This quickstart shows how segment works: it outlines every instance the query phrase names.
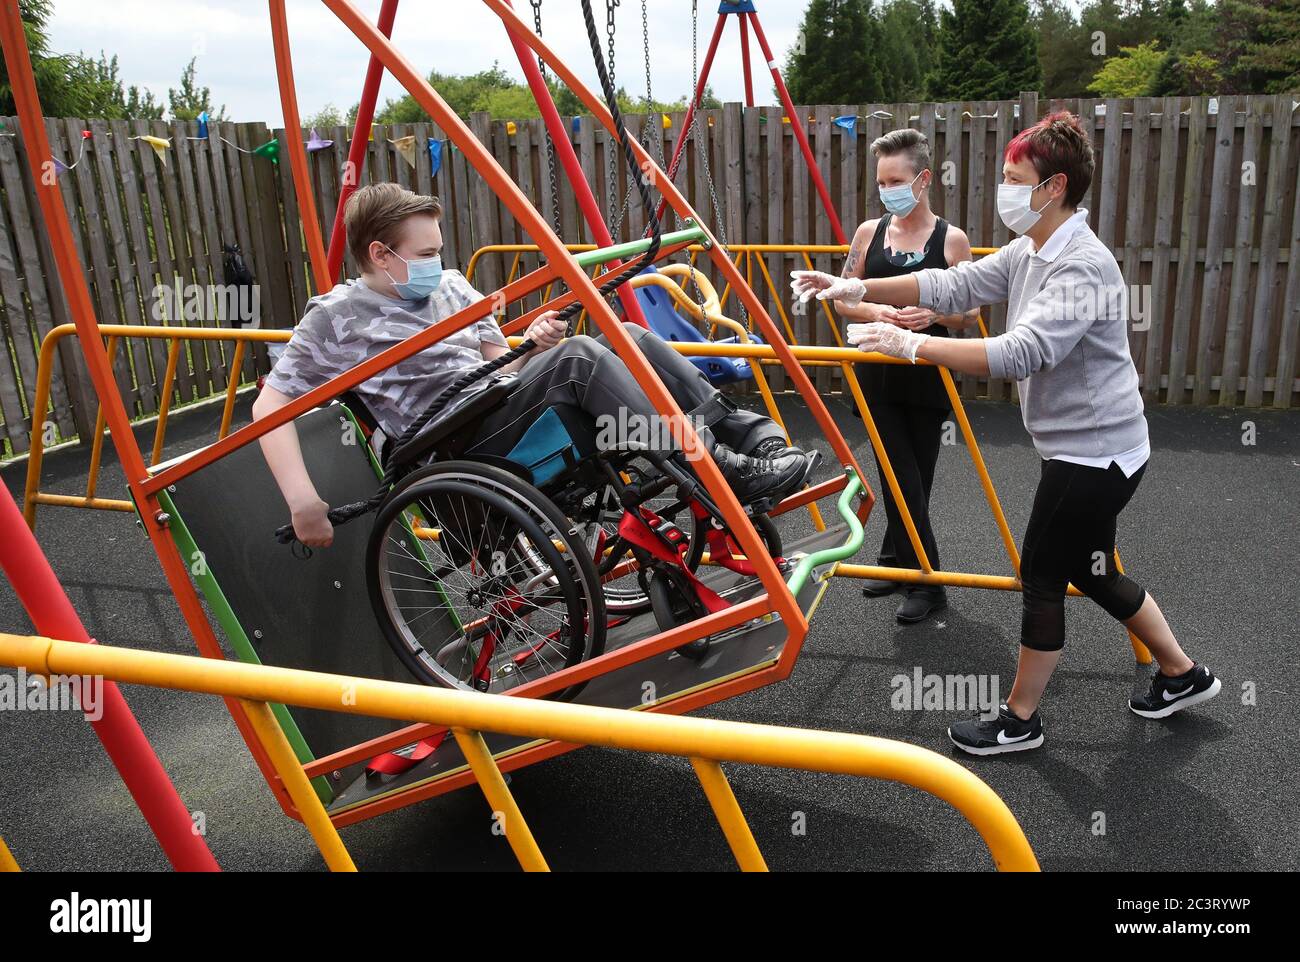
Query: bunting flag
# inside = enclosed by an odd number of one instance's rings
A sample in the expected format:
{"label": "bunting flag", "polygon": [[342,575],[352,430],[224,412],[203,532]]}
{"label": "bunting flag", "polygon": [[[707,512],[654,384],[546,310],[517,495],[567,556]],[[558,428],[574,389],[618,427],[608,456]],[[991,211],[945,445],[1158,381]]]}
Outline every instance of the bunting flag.
{"label": "bunting flag", "polygon": [[580,133],[580,117],[574,116],[571,122],[571,127],[573,135],[576,136]]}
{"label": "bunting flag", "polygon": [[208,125],[210,117],[206,111],[202,111],[197,118],[199,137],[201,139],[207,139],[209,135]]}
{"label": "bunting flag", "polygon": [[440,170],[442,163],[443,145],[442,141],[432,138],[428,138],[428,149],[430,157],[431,169],[431,176],[436,176]]}
{"label": "bunting flag", "polygon": [[250,151],[253,155],[265,157],[271,160],[273,163],[278,165],[279,160],[280,146],[278,139],[274,139]]}
{"label": "bunting flag", "polygon": [[371,123],[368,135],[368,142],[373,142],[374,138],[374,131],[375,123]]}
{"label": "bunting flag", "polygon": [[50,162],[53,166],[54,171],[56,178],[66,172],[73,169],[80,163],[84,156],[87,141],[92,137],[91,131],[82,129],[78,153],[75,161],[69,164],[56,157],[52,157]]}
{"label": "bunting flag", "polygon": [[149,135],[140,135],[131,137],[132,140],[142,140],[150,144],[161,163],[167,167],[167,155],[166,151],[170,149],[171,145],[170,139]]}
{"label": "bunting flag", "polygon": [[326,149],[332,146],[334,141],[321,139],[316,129],[314,127],[311,131],[311,136],[306,145],[307,152],[315,152]]}
{"label": "bunting flag", "polygon": [[506,127],[508,136],[515,136],[517,132],[517,124],[513,121],[508,121]]}
{"label": "bunting flag", "polygon": [[857,115],[843,115],[834,118],[833,123],[843,129],[856,139]]}
{"label": "bunting flag", "polygon": [[404,159],[413,170],[415,167],[415,152],[414,143],[415,139],[414,135],[407,135],[394,139],[389,139],[389,143],[393,144]]}
{"label": "bunting flag", "polygon": [[665,113],[666,114],[662,114],[662,125],[665,130],[671,129],[672,125],[672,121],[669,115]]}

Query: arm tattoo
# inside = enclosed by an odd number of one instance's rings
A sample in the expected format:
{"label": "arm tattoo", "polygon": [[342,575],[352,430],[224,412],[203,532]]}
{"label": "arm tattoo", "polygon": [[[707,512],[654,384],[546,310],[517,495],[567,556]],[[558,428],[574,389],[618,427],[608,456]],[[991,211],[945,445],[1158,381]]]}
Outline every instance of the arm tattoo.
{"label": "arm tattoo", "polygon": [[842,273],[842,278],[857,277],[861,253],[858,243],[855,241],[851,247]]}

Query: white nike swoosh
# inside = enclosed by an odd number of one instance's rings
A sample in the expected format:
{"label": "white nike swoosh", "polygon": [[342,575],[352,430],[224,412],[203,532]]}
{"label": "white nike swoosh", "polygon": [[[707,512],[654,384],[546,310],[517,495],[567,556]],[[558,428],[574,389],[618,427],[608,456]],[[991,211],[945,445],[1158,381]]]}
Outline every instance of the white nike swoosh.
{"label": "white nike swoosh", "polygon": [[1171,702],[1186,695],[1192,691],[1195,686],[1191,683],[1188,687],[1181,691],[1176,693],[1172,693],[1168,690],[1162,691],[1162,696],[1166,702]]}
{"label": "white nike swoosh", "polygon": [[1010,744],[1022,741],[1029,738],[1032,732],[1028,732],[1020,736],[1012,737],[1007,737],[1005,732],[1000,730],[997,736],[997,741],[1001,744]]}

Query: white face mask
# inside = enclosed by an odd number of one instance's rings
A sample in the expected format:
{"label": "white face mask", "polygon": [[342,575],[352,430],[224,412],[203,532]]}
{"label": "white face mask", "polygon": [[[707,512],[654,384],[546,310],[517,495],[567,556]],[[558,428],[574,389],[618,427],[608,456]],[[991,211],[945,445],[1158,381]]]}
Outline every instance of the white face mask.
{"label": "white face mask", "polygon": [[999,216],[1008,229],[1021,236],[1034,227],[1039,220],[1042,212],[1051,203],[1051,199],[1038,210],[1033,210],[1031,206],[1031,197],[1033,192],[1051,180],[1051,176],[1035,187],[1021,185],[999,184],[997,191],[997,204]]}

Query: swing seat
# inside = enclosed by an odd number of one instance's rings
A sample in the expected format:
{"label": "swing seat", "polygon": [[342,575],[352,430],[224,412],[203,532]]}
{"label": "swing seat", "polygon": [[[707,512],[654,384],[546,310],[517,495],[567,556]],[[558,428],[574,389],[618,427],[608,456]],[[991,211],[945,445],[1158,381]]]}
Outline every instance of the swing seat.
{"label": "swing seat", "polygon": [[[709,339],[691,322],[679,313],[669,292],[659,286],[647,285],[633,289],[652,332],[666,341],[688,343],[709,343]],[[711,357],[689,357],[690,362],[707,376],[712,384],[718,386],[752,379],[753,374],[749,360],[745,358]],[[716,339],[711,343],[738,344],[738,336]],[[652,265],[641,274],[659,273]],[[759,336],[751,335],[751,343],[763,343]]]}

